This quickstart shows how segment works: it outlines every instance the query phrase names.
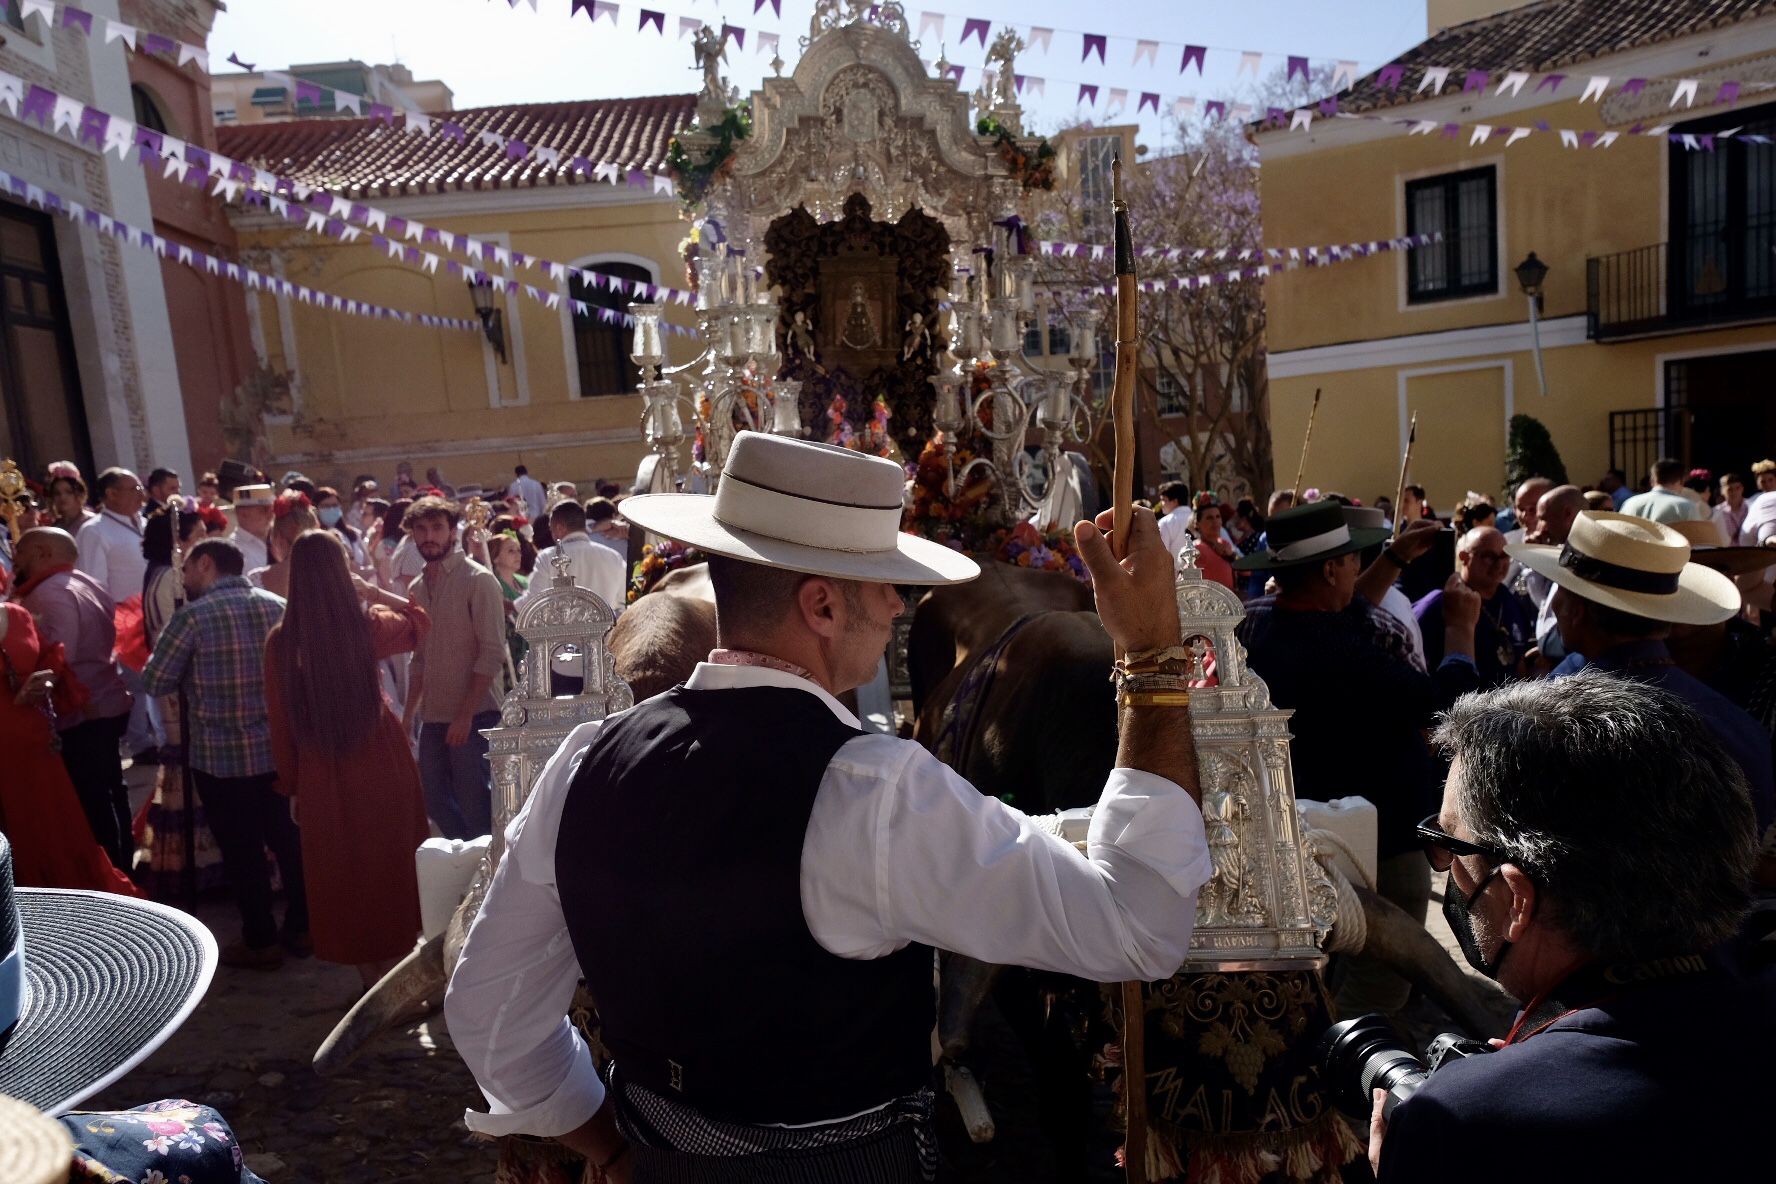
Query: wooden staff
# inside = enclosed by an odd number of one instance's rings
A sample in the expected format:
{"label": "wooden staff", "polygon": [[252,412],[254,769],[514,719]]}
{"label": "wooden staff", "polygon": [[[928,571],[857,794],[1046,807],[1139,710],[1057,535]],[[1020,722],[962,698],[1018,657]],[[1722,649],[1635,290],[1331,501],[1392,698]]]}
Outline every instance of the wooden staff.
{"label": "wooden staff", "polygon": [[1394,522],[1393,537],[1398,538],[1406,525],[1401,511],[1407,483],[1411,456],[1416,436],[1416,410],[1410,420],[1408,441],[1404,451],[1393,509]]}
{"label": "wooden staff", "polygon": [[1296,479],[1293,487],[1292,504],[1299,505],[1313,427],[1321,397],[1321,388],[1316,388],[1306,431]]}
{"label": "wooden staff", "polygon": [[[1114,375],[1111,398],[1115,441],[1112,507],[1113,524],[1112,549],[1119,559],[1127,553],[1131,524],[1136,450],[1134,404],[1138,362],[1137,288],[1132,241],[1119,158],[1113,158],[1112,171],[1117,312]],[[1135,1184],[1146,1184],[1147,1134],[1146,1076],[1144,1057],[1144,984],[1138,981],[1121,983],[1123,1080],[1127,1125],[1125,1152],[1125,1178]]]}

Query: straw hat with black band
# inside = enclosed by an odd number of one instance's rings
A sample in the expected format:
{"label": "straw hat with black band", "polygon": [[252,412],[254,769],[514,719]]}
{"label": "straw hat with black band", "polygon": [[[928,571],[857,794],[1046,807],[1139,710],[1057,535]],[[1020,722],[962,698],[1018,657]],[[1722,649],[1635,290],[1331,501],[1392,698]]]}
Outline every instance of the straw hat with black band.
{"label": "straw hat with black band", "polygon": [[1734,545],[1725,539],[1725,533],[1719,522],[1710,519],[1678,522],[1668,524],[1691,543],[1691,561],[1731,576],[1750,575],[1776,564],[1776,548]]}
{"label": "straw hat with black band", "polygon": [[186,1020],[207,989],[217,961],[217,945],[208,930],[189,915],[156,903],[89,891],[13,888],[11,844],[0,834],[0,1093],[57,1116],[121,1078],[144,1060]]}
{"label": "straw hat with black band", "polygon": [[1527,567],[1580,598],[1632,615],[1672,624],[1709,625],[1728,620],[1741,610],[1741,594],[1728,576],[1692,560],[1692,546],[1681,532],[1644,518],[1605,511],[1583,511],[1575,517],[1566,543],[1560,547],[1523,544],[1507,546],[1507,553]]}
{"label": "straw hat with black band", "polygon": [[771,567],[838,579],[908,585],[942,585],[971,581],[981,570],[972,559],[946,546],[900,531],[906,475],[894,462],[836,446],[743,431],[736,436],[715,495],[661,493],[630,496],[621,504],[624,517],[642,528],[714,554]]}
{"label": "straw hat with black band", "polygon": [[1293,508],[1269,518],[1266,526],[1268,549],[1240,557],[1232,566],[1237,570],[1269,571],[1332,559],[1386,542],[1392,533],[1383,527],[1351,526],[1341,503],[1320,501]]}

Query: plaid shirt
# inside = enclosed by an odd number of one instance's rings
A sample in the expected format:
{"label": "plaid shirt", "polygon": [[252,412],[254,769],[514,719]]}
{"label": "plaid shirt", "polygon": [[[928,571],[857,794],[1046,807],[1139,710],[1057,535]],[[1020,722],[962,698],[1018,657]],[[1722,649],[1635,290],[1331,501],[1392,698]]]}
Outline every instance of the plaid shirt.
{"label": "plaid shirt", "polygon": [[230,576],[219,578],[206,593],[178,610],[163,629],[142,679],[149,695],[173,694],[183,680],[187,684],[191,717],[187,729],[190,766],[216,777],[246,777],[275,772],[266,705],[264,654],[267,635],[282,618],[285,602],[279,596],[251,586],[244,577]]}

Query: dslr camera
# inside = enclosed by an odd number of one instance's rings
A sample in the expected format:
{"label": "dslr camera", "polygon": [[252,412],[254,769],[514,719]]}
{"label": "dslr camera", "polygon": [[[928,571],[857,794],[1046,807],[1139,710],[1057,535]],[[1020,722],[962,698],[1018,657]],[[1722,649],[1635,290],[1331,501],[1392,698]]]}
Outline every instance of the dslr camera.
{"label": "dslr camera", "polygon": [[1454,1033],[1444,1032],[1430,1040],[1423,1059],[1411,1052],[1384,1016],[1372,1013],[1336,1023],[1321,1038],[1317,1051],[1337,1105],[1352,1116],[1365,1119],[1372,1113],[1372,1089],[1385,1088],[1384,1117],[1391,1117],[1394,1107],[1414,1094],[1432,1074],[1451,1061],[1492,1052],[1491,1045]]}

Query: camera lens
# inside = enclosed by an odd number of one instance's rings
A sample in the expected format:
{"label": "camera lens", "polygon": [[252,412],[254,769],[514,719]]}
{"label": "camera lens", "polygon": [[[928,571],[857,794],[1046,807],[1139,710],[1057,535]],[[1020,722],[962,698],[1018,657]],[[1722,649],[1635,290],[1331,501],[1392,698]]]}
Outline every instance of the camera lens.
{"label": "camera lens", "polygon": [[1410,1095],[1428,1077],[1424,1062],[1405,1047],[1383,1015],[1369,1014],[1335,1024],[1323,1035],[1317,1047],[1336,1105],[1354,1117],[1366,1117],[1372,1112],[1372,1089],[1386,1089],[1391,1096],[1389,1110],[1394,1102]]}

